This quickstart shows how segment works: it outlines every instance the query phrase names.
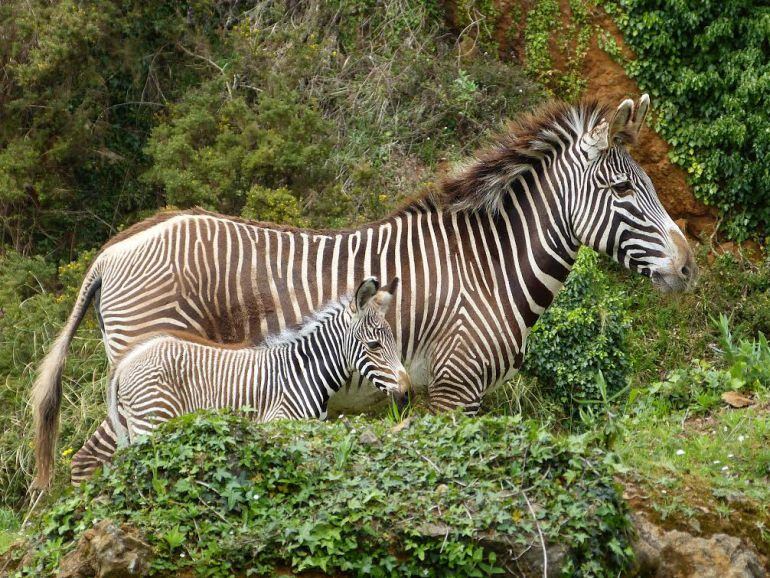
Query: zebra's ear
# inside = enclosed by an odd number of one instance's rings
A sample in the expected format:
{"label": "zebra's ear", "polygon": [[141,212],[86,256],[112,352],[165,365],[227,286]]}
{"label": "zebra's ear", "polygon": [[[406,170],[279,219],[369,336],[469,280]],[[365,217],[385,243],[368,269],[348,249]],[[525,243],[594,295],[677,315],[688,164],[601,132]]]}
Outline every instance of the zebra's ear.
{"label": "zebra's ear", "polygon": [[399,277],[394,277],[392,280],[384,290],[388,293],[392,295],[394,295],[398,288],[400,281]]}
{"label": "zebra's ear", "polygon": [[[610,147],[620,143],[632,141],[636,135],[632,122],[634,118],[634,102],[630,99],[625,99],[618,107],[609,120],[604,118],[591,130],[584,135],[581,141],[581,147],[586,153],[589,160],[593,160]],[[645,101],[643,96],[639,103],[641,104]],[[642,111],[646,114],[646,110]]]}
{"label": "zebra's ear", "polygon": [[633,131],[635,135],[638,135],[640,131],[646,116],[649,110],[650,102],[649,95],[645,93],[640,98],[636,105],[632,121]]}
{"label": "zebra's ear", "polygon": [[608,146],[628,141],[625,137],[627,135],[630,123],[634,115],[634,102],[630,99],[625,99],[618,107],[609,121],[607,139]]}
{"label": "zebra's ear", "polygon": [[356,291],[355,298],[356,309],[359,311],[365,307],[376,294],[380,286],[379,280],[375,277],[369,277],[363,281]]}

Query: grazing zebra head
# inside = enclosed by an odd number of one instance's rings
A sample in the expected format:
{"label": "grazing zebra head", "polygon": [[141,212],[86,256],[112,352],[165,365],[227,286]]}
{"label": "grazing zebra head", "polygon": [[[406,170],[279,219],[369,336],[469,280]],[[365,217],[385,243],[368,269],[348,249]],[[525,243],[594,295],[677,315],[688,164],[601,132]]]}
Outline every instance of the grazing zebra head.
{"label": "grazing zebra head", "polygon": [[377,277],[369,277],[360,284],[351,303],[353,317],[345,337],[345,350],[350,367],[356,370],[376,387],[384,392],[391,394],[399,402],[403,401],[409,393],[411,386],[409,377],[400,359],[393,333],[385,317],[394,293],[398,289],[399,279],[395,277],[386,288],[381,289]]}
{"label": "grazing zebra head", "polygon": [[636,104],[630,99],[625,99],[610,115],[606,109],[598,108],[591,117],[584,120],[588,123],[577,148],[580,152],[586,167],[583,185],[577,187],[574,193],[576,204],[573,210],[573,231],[582,243],[608,255],[624,266],[651,278],[654,285],[663,292],[688,290],[697,276],[697,266],[692,252],[684,236],[660,203],[653,184],[647,174],[628,152],[626,144],[635,143],[649,108],[649,97],[645,93]]}

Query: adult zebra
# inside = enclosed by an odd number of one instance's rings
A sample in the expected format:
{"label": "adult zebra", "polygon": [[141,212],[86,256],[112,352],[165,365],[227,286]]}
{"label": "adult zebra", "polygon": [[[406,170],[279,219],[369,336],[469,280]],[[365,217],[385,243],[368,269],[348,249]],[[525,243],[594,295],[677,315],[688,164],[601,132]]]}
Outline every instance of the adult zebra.
{"label": "adult zebra", "polygon": [[[519,120],[496,144],[445,181],[439,191],[415,200],[382,221],[345,231],[312,231],[244,221],[198,210],[162,214],[131,227],[107,243],[87,273],[71,316],[42,364],[33,394],[37,426],[37,486],[45,486],[50,478],[61,395],[60,379],[67,347],[90,301],[94,298],[109,358],[114,362],[131,342],[151,331],[186,330],[220,342],[257,341],[296,322],[323,303],[353,289],[355,280],[372,275],[403,280],[388,317],[414,385],[426,387],[431,404],[438,409],[459,407],[475,412],[486,389],[510,376],[521,363],[527,334],[566,280],[581,243],[605,253],[628,268],[649,276],[662,291],[687,289],[697,270],[687,241],[660,204],[650,179],[625,148],[636,140],[650,103],[646,94],[636,103],[627,98],[615,109],[592,101],[573,106],[555,102]],[[337,407],[366,407],[382,395],[369,386],[350,388],[348,396],[337,395]]]}

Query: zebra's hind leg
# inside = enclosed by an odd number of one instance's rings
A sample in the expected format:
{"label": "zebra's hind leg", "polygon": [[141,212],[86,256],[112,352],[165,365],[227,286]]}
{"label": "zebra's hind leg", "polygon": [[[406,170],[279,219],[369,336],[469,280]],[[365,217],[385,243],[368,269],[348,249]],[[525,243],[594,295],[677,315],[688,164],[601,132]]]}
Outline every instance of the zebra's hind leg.
{"label": "zebra's hind leg", "polygon": [[74,486],[91,477],[96,469],[111,460],[116,449],[117,443],[115,434],[109,420],[105,419],[77,453],[73,456],[71,467],[71,481]]}

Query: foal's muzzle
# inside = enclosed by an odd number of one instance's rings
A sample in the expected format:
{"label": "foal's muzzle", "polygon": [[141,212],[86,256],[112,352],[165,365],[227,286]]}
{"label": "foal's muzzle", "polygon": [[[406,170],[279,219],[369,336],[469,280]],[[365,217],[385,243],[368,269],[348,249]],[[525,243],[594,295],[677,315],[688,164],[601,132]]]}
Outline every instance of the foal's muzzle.
{"label": "foal's muzzle", "polygon": [[410,404],[412,389],[412,384],[407,371],[401,370],[398,374],[398,389],[392,392],[393,399],[400,411]]}

